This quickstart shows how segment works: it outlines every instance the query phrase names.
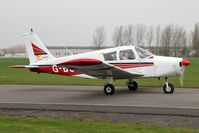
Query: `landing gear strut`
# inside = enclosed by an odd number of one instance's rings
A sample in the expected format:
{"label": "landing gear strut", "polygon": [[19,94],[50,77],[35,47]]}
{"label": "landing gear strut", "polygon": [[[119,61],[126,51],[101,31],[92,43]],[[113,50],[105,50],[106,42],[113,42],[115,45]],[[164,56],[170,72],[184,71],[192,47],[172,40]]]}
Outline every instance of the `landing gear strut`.
{"label": "landing gear strut", "polygon": [[130,91],[136,91],[138,87],[138,84],[134,81],[131,79],[130,78],[127,84]]}
{"label": "landing gear strut", "polygon": [[164,84],[163,89],[164,93],[168,94],[172,94],[174,91],[174,85],[168,82],[168,80],[166,76],[165,78],[165,86]]}
{"label": "landing gear strut", "polygon": [[108,77],[106,78],[107,82],[104,86],[104,93],[107,95],[113,95],[115,91],[115,88],[112,84],[113,78],[112,77]]}

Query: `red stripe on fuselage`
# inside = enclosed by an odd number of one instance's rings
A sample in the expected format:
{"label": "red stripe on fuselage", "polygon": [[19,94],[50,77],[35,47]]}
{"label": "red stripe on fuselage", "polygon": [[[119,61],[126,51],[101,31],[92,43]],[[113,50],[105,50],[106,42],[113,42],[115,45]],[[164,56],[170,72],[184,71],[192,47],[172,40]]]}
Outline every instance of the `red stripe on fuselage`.
{"label": "red stripe on fuselage", "polygon": [[81,73],[78,72],[67,68],[66,68],[56,65],[52,65],[54,66],[41,66],[37,68],[30,68],[30,71],[41,73],[46,73],[60,75],[73,76]]}
{"label": "red stripe on fuselage", "polygon": [[153,64],[113,64],[113,65],[123,69],[130,68],[144,67],[147,67],[155,65]]}

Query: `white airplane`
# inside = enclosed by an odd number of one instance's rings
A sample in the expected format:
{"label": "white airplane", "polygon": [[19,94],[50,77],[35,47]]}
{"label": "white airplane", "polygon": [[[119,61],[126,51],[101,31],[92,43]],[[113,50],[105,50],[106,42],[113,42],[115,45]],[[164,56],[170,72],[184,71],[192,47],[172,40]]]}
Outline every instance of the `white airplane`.
{"label": "white airplane", "polygon": [[25,66],[21,65],[11,66],[14,68],[29,68],[29,70],[33,72],[54,74],[61,75],[82,77],[85,78],[96,78],[105,79],[106,83],[104,86],[104,93],[107,95],[111,95],[115,93],[115,88],[113,84],[112,85],[113,80],[122,79],[128,79],[128,86],[129,90],[134,91],[138,88],[138,84],[133,79],[140,78],[156,78],[165,77],[165,83],[163,87],[163,91],[167,94],[172,94],[174,91],[174,86],[170,83],[168,81],[167,77],[174,76],[180,76],[181,85],[183,85],[183,75],[185,67],[191,63],[187,59],[172,57],[158,56],[151,53],[139,47],[135,46],[122,46],[113,48],[109,48],[90,52],[74,55],[64,56],[66,57],[55,58],[48,50],[33,31],[31,28],[31,32],[26,34],[29,38],[26,47],[30,63],[30,64]]}

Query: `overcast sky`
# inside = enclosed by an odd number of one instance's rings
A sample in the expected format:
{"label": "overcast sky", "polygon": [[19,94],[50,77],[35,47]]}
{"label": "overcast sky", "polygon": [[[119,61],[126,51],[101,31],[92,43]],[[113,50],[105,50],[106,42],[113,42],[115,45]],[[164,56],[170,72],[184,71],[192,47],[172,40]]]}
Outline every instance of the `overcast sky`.
{"label": "overcast sky", "polygon": [[94,31],[97,26],[104,25],[107,37],[106,44],[112,44],[112,33],[115,27],[120,25],[135,24],[139,23],[149,25],[155,25],[159,24],[164,25],[172,23],[183,25],[188,30],[192,30],[194,23],[199,22],[199,0],[0,0],[0,48],[4,48],[13,45],[24,43],[21,33],[26,32],[32,27],[39,37],[46,45],[69,46],[92,46],[92,36]]}

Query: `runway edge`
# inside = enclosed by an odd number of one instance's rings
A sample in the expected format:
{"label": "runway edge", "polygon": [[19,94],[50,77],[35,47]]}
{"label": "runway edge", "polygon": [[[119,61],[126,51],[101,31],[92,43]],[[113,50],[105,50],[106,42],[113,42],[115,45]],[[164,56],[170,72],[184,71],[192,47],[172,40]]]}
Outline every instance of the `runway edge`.
{"label": "runway edge", "polygon": [[62,111],[66,111],[85,112],[94,112],[113,113],[132,114],[137,114],[156,115],[161,115],[180,116],[186,116],[199,117],[199,109],[197,108],[186,108],[166,107],[157,107],[137,106],[126,106],[102,105],[98,104],[94,105],[88,104],[62,104],[60,103],[54,104],[48,103],[50,104],[36,103],[0,103],[0,109],[22,110],[45,110]]}

